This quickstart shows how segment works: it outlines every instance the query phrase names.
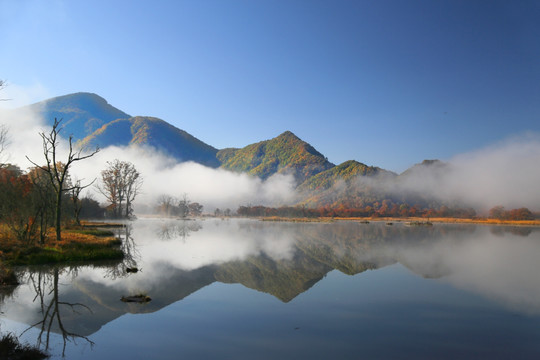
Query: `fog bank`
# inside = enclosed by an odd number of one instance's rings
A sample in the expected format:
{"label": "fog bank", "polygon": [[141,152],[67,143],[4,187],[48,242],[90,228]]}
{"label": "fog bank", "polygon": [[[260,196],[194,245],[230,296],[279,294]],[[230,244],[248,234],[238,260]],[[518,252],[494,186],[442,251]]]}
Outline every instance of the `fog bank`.
{"label": "fog bank", "polygon": [[[156,199],[163,194],[181,198],[185,193],[190,200],[203,204],[206,211],[216,208],[229,208],[234,211],[239,205],[251,203],[270,206],[291,205],[296,199],[294,189],[295,185],[293,176],[277,174],[264,181],[252,176],[220,169],[214,169],[192,162],[180,163],[153,148],[136,146],[122,147],[111,146],[100,150],[94,157],[72,164],[70,173],[73,178],[82,179],[83,184],[90,183],[95,179],[99,182],[100,172],[107,167],[107,161],[119,160],[132,162],[143,177],[143,186],[134,204],[155,205]],[[33,166],[26,156],[38,164],[44,163],[42,140],[39,133],[43,132],[48,133],[51,129],[40,115],[25,108],[10,110],[0,109],[0,124],[4,124],[8,127],[10,143],[6,150],[7,162],[16,164],[23,170]],[[67,159],[68,141],[65,137],[70,136],[61,132],[60,144],[57,158],[61,161]],[[91,187],[84,191],[99,201],[105,200],[95,187]],[[83,154],[88,153],[94,149],[88,149]]]}
{"label": "fog bank", "polygon": [[510,138],[504,141],[479,150],[458,155],[448,161],[446,166],[433,166],[421,167],[408,176],[398,187],[398,191],[414,191],[430,195],[435,198],[444,201],[464,204],[482,210],[486,210],[496,205],[502,205],[508,208],[527,207],[531,209],[540,209],[540,136],[536,134],[528,134]]}
{"label": "fog bank", "polygon": [[[531,133],[513,137],[482,149],[458,155],[441,165],[419,166],[395,179],[389,178],[358,177],[357,184],[370,187],[386,194],[402,195],[415,193],[454,205],[469,206],[483,212],[496,205],[501,205],[508,208],[527,207],[533,210],[540,210],[540,135]],[[190,200],[204,205],[206,212],[218,208],[235,210],[238,206],[247,204],[273,206],[294,205],[298,200],[295,190],[296,185],[292,176],[277,174],[264,181],[252,176],[220,169],[214,169],[190,162],[178,164],[175,160],[157,151],[153,148],[132,146],[128,147],[107,147],[91,158],[74,164],[71,173],[73,177],[88,183],[100,176],[100,172],[107,167],[107,162],[116,159],[132,162],[143,177],[143,186],[134,206],[142,204],[153,206],[160,195],[168,195],[181,198],[185,193]],[[9,130],[10,143],[3,157],[9,162],[19,165],[23,170],[32,166],[26,156],[39,164],[43,162],[42,142],[39,133],[51,131],[43,118],[25,108],[11,109],[0,109],[0,124],[5,124]],[[67,139],[62,139],[59,160],[66,159]],[[331,191],[343,194],[347,189],[344,183],[338,182]],[[85,191],[100,201],[104,200],[94,186]]]}

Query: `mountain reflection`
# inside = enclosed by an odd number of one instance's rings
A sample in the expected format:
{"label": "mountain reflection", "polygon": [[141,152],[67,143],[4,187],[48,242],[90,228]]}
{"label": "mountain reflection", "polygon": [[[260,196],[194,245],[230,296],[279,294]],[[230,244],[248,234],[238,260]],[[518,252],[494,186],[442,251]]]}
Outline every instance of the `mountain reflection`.
{"label": "mountain reflection", "polygon": [[[64,336],[84,338],[99,330],[103,325],[126,313],[150,313],[180,300],[214,282],[236,283],[274,296],[285,303],[293,300],[334,270],[353,275],[398,263],[419,276],[438,279],[451,285],[498,301],[518,312],[540,313],[540,264],[537,260],[540,249],[540,231],[536,228],[511,228],[448,224],[427,227],[398,224],[387,226],[383,223],[360,224],[353,222],[319,223],[273,223],[248,220],[209,220],[203,221],[161,220],[136,220],[125,235],[124,247],[127,257],[123,263],[100,267],[86,266],[71,270],[21,269],[22,277],[27,282],[13,293],[4,295],[0,306],[6,317],[36,327],[47,328]],[[146,304],[122,303],[120,297],[134,293],[147,293],[153,300]],[[56,326],[47,326],[52,320],[49,309],[59,309]],[[129,266],[139,266],[140,272],[128,274],[123,270]]]}

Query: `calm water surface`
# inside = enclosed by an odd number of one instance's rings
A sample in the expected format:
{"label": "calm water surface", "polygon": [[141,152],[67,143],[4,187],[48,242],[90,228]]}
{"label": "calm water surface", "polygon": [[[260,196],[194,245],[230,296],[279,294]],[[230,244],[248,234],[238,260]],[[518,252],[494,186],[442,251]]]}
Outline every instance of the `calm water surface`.
{"label": "calm water surface", "polygon": [[[13,332],[23,340],[47,348],[54,358],[81,359],[356,359],[539,359],[540,354],[540,228],[528,228],[438,224],[432,227],[414,227],[399,223],[389,226],[383,223],[360,224],[353,222],[321,223],[274,223],[246,220],[220,220],[188,221],[155,219],[134,221],[123,236],[127,257],[122,263],[19,269],[23,285],[0,293],[0,331]],[[145,304],[120,302],[121,297],[140,293],[148,294],[153,300]],[[126,273],[125,268],[135,266],[142,270],[136,273]]]}

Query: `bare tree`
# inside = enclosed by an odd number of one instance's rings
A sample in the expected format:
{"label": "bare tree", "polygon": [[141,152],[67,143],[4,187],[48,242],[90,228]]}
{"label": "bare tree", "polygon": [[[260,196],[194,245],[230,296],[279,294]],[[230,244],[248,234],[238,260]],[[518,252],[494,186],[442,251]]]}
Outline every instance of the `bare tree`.
{"label": "bare tree", "polygon": [[40,243],[44,245],[46,238],[48,228],[54,224],[54,211],[55,197],[47,174],[39,167],[29,169],[28,176],[32,182],[34,191],[36,195],[36,200],[34,204],[36,211],[36,222],[39,223],[39,229]]}
{"label": "bare tree", "polygon": [[[8,133],[8,129],[6,125],[4,124],[0,124],[0,167],[2,166],[4,161],[3,156],[7,146],[8,146],[9,142]],[[5,81],[1,80],[0,81],[0,90],[2,90],[5,86]],[[5,99],[0,99],[1,100],[7,100]]]}
{"label": "bare tree", "polygon": [[72,204],[75,220],[77,225],[81,225],[80,218],[82,207],[82,201],[80,196],[82,191],[93,184],[95,180],[90,183],[86,185],[82,185],[81,179],[76,179],[73,183],[69,193]]}
{"label": "bare tree", "polygon": [[61,120],[60,121],[55,118],[52,130],[47,134],[44,132],[40,134],[43,145],[43,152],[46,162],[46,166],[40,166],[30,159],[26,157],[32,164],[46,172],[50,183],[54,191],[56,197],[55,202],[55,218],[56,236],[57,242],[61,240],[62,196],[65,192],[69,192],[73,189],[67,186],[68,170],[73,163],[86,159],[96,154],[99,150],[98,148],[86,155],[82,155],[82,149],[75,151],[73,148],[73,137],[70,135],[68,139],[69,143],[69,149],[67,159],[65,163],[58,161],[59,135],[62,129],[60,126]]}
{"label": "bare tree", "polygon": [[187,196],[187,194],[184,194],[182,198],[178,202],[177,208],[178,214],[180,217],[185,218],[189,215],[189,207],[190,201]]}
{"label": "bare tree", "polygon": [[130,218],[133,214],[133,209],[132,204],[139,192],[142,186],[142,179],[140,174],[132,163],[126,162],[123,168],[122,175],[124,179],[126,204],[125,211],[125,217]]}
{"label": "bare tree", "polygon": [[104,195],[109,202],[112,211],[113,217],[123,217],[127,218],[131,217],[133,211],[132,204],[139,192],[142,185],[142,177],[133,164],[127,161],[121,161],[116,159],[111,162],[107,162],[108,167],[101,172],[102,178],[101,184],[97,185],[98,190]]}
{"label": "bare tree", "polygon": [[[6,82],[5,80],[1,80],[0,78],[0,90],[1,90],[7,86]],[[11,99],[4,99],[0,98],[0,101],[6,101]]]}
{"label": "bare tree", "polygon": [[6,125],[4,124],[0,124],[0,166],[2,166],[5,161],[5,151],[9,143],[8,129]]}
{"label": "bare tree", "polygon": [[165,194],[163,194],[159,196],[157,201],[158,203],[156,208],[157,212],[163,215],[170,216],[174,211],[176,199],[173,196]]}

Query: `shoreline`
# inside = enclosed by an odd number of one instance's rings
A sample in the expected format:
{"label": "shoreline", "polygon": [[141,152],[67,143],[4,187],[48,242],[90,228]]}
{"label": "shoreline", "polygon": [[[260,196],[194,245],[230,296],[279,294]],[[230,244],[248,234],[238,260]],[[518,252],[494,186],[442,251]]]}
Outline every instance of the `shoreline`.
{"label": "shoreline", "polygon": [[335,217],[331,218],[327,217],[313,218],[298,218],[276,217],[260,217],[259,220],[264,221],[302,222],[330,222],[334,221],[383,222],[408,223],[414,222],[423,223],[460,224],[492,225],[507,226],[540,226],[540,219],[532,220],[505,220],[481,218],[476,219],[468,218],[453,218],[437,217],[433,218],[413,217],[346,217]]}

